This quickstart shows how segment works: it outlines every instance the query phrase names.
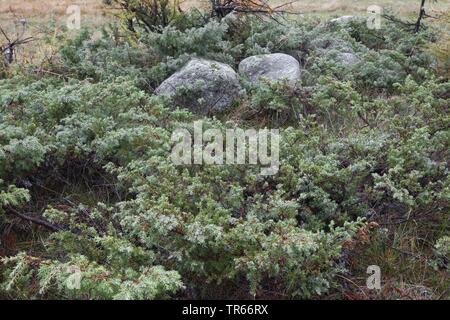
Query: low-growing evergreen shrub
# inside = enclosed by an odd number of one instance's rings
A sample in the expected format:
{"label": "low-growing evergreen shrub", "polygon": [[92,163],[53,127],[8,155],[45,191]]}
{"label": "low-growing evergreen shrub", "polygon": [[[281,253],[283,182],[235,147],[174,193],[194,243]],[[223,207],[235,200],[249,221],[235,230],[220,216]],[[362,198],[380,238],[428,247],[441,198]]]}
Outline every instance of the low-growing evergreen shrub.
{"label": "low-growing evergreen shrub", "polygon": [[[307,22],[281,24],[249,18],[239,33],[230,29],[226,22],[210,21],[199,27],[181,28],[171,25],[154,32],[149,30],[134,43],[117,36],[118,29],[104,31],[101,39],[93,40],[86,29],[61,46],[59,58],[50,68],[63,77],[19,74],[0,81],[0,231],[12,230],[34,240],[31,248],[3,248],[5,253],[1,258],[1,294],[11,298],[153,299],[175,297],[205,298],[256,297],[308,298],[320,296],[338,285],[336,276],[346,270],[344,255],[357,234],[367,229],[365,221],[384,215],[407,217],[430,213],[436,216],[449,215],[449,135],[448,94],[450,83],[425,65],[434,58],[425,49],[427,38],[398,31],[392,24],[374,44],[370,32],[362,24],[352,23],[350,29]],[[237,108],[219,118],[203,118],[182,109],[175,109],[163,98],[152,95],[153,89],[193,56],[207,57],[236,66],[242,58],[257,53],[294,51],[302,66],[302,79],[293,87],[280,83],[263,82],[257,87],[246,85],[246,92]],[[280,169],[275,176],[261,177],[258,166],[209,165],[177,166],[170,161],[172,130],[202,118],[206,127],[224,130],[230,127],[280,127]],[[351,49],[361,60],[357,68],[347,69],[337,61],[319,56],[313,46],[335,40],[335,52]],[[54,226],[50,232],[30,226],[31,217]],[[436,247],[442,257],[446,243],[444,237]],[[449,232],[444,228],[440,238]]]}

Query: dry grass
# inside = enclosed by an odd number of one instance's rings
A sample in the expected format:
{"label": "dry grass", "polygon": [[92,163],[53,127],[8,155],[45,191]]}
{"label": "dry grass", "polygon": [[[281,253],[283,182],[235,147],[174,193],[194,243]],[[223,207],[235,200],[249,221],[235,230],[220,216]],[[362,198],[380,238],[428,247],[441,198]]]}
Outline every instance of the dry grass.
{"label": "dry grass", "polygon": [[[97,28],[112,20],[112,10],[105,7],[101,0],[0,0],[0,26],[14,39],[14,33],[22,26],[17,22],[21,19],[26,19],[28,23],[26,36],[32,36],[38,39],[41,38],[36,34],[43,34],[42,29],[46,29],[45,33],[52,36],[51,44],[36,41],[34,46],[27,46],[27,49],[20,48],[19,50],[27,50],[26,54],[22,54],[19,63],[50,59],[53,54],[54,47],[59,43],[58,36],[63,33],[61,27],[65,25],[69,16],[66,12],[68,7],[72,5],[80,5],[81,13],[81,27],[86,26],[92,28]],[[346,15],[364,15],[369,5],[380,5],[385,11],[389,10],[403,17],[415,19],[419,9],[420,0],[299,0],[286,7],[289,11],[322,17]],[[443,33],[442,39],[433,49],[438,52],[445,68],[449,64],[444,62],[449,57],[448,37],[445,41],[445,34],[448,33],[449,24],[441,19],[427,19],[427,23],[433,22]],[[428,15],[439,16],[450,11],[450,0],[427,0],[426,7]],[[209,0],[180,0],[183,9],[188,9],[189,7],[208,8]],[[291,0],[268,0],[273,7],[285,3],[291,2]],[[0,45],[7,43],[0,33]]]}
{"label": "dry grass", "polygon": [[[350,273],[348,277],[342,276],[341,281],[342,289],[330,297],[356,300],[367,299],[386,299],[391,300],[402,299],[409,300],[450,299],[448,284],[448,270],[436,268],[434,261],[433,245],[442,234],[442,228],[449,223],[443,218],[432,216],[425,216],[407,220],[403,223],[380,221],[381,225],[360,237],[360,238],[348,257],[348,265]],[[378,265],[381,270],[381,290],[370,290],[366,287],[367,271],[367,265]]]}
{"label": "dry grass", "polygon": [[[22,17],[35,20],[46,20],[54,18],[63,17],[66,13],[66,9],[71,5],[77,5],[81,6],[82,18],[89,22],[101,22],[105,17],[105,11],[101,0],[0,0],[0,17],[1,21],[10,18],[12,12]],[[318,1],[316,0],[300,0],[291,5],[293,11],[304,13],[324,15],[353,14],[360,13],[364,13],[369,5],[378,5],[386,9],[391,8],[402,15],[405,16],[416,14],[418,10],[419,4],[419,0],[327,0]],[[427,4],[428,12],[432,14],[450,10],[450,1],[444,0],[439,0],[436,2],[429,1]],[[185,0],[181,5],[185,8],[193,6],[199,7],[207,6],[208,0]],[[276,0],[268,1],[274,5],[290,1]]]}
{"label": "dry grass", "polygon": [[[5,30],[9,38],[13,40],[20,34],[24,28],[19,21],[24,18],[27,22],[26,30],[23,37],[33,37],[35,41],[30,45],[16,47],[16,61],[20,65],[26,65],[31,63],[44,66],[46,62],[51,60],[55,54],[57,45],[63,34],[61,27],[66,25],[68,16],[67,9],[72,5],[76,5],[80,6],[81,12],[81,25],[95,28],[105,24],[111,17],[100,0],[0,0],[0,27]],[[6,40],[0,33],[0,45],[7,44]]]}
{"label": "dry grass", "polygon": [[48,20],[50,19],[64,16],[68,7],[72,5],[79,5],[81,9],[81,13],[85,18],[93,21],[98,19],[103,16],[104,8],[102,4],[102,0],[18,0],[0,0],[0,14],[1,20],[7,19],[13,13],[21,17],[31,19]]}

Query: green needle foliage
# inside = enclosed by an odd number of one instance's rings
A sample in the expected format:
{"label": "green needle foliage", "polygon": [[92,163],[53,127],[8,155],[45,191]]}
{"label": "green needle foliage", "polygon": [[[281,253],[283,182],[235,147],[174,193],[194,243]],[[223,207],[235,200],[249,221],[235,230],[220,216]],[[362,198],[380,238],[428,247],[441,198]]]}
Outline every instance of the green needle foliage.
{"label": "green needle foliage", "polygon": [[[257,297],[308,298],[320,296],[339,286],[338,276],[346,270],[346,255],[362,230],[367,230],[366,221],[388,217],[403,219],[415,217],[439,220],[448,219],[450,188],[448,170],[450,127],[448,110],[450,83],[433,69],[434,57],[425,49],[433,39],[430,33],[410,34],[387,22],[381,30],[367,30],[364,21],[356,21],[344,26],[321,24],[311,21],[278,23],[250,18],[232,30],[224,22],[209,21],[197,27],[198,19],[192,15],[192,27],[171,25],[154,32],[143,33],[136,46],[116,36],[119,30],[105,30],[101,39],[93,40],[87,29],[63,44],[49,74],[38,76],[17,70],[0,81],[0,231],[15,232],[21,241],[13,249],[2,242],[0,290],[2,296],[12,298],[140,299]],[[280,127],[280,170],[275,176],[261,177],[259,166],[176,166],[170,161],[172,131],[182,125],[202,118],[151,94],[155,87],[194,55],[226,62],[235,68],[241,59],[252,54],[270,52],[296,53],[303,67],[302,78],[294,89],[288,85],[264,83],[256,88],[246,83],[246,92],[234,110],[217,118],[204,118],[204,127],[224,129],[237,125],[241,127]],[[442,264],[448,254],[448,226],[444,225],[430,240],[436,247]],[[334,54],[351,49],[361,60],[354,69],[341,64]],[[58,231],[46,231],[13,212],[40,219],[58,227]],[[333,43],[337,52],[324,55],[313,49],[316,42]],[[79,286],[68,285],[79,275]]]}

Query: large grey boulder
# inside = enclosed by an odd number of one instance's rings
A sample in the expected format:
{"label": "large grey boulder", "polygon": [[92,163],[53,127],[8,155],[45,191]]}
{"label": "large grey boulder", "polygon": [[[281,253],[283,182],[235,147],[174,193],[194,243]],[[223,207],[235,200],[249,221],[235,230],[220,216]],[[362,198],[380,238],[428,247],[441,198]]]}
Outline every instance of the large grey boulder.
{"label": "large grey boulder", "polygon": [[184,67],[164,81],[155,91],[155,94],[169,97],[173,102],[175,106],[184,107],[194,112],[205,114],[212,114],[224,111],[231,107],[240,95],[241,88],[238,75],[229,65],[214,61],[194,58],[189,61]]}
{"label": "large grey boulder", "polygon": [[261,77],[269,79],[271,81],[277,81],[286,80],[291,84],[295,84],[300,78],[301,73],[299,62],[293,57],[289,55],[281,53],[277,53],[273,54],[267,54],[252,56],[245,59],[239,64],[239,73],[250,80],[252,83],[256,83]]}

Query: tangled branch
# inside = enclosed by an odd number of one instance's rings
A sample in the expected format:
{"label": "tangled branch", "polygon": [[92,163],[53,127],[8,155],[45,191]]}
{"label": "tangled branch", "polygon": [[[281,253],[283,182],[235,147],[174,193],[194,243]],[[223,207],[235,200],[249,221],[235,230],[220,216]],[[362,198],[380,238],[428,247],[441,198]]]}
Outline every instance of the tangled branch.
{"label": "tangled branch", "polygon": [[294,13],[283,9],[297,1],[292,1],[275,7],[271,7],[266,0],[210,0],[213,14],[219,17],[223,17],[227,15],[232,12],[242,13],[265,14],[271,15],[275,13]]}

